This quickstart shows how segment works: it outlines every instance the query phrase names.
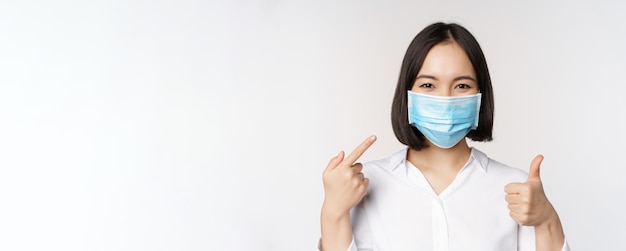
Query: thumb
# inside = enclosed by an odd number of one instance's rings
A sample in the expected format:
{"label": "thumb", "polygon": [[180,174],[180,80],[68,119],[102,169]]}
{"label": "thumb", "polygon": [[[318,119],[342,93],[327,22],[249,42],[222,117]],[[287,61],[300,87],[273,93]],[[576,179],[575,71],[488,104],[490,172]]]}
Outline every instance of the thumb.
{"label": "thumb", "polygon": [[328,164],[327,167],[324,172],[329,171],[335,168],[336,167],[343,161],[344,153],[343,151],[340,151],[337,156],[333,157]]}
{"label": "thumb", "polygon": [[528,180],[540,180],[540,165],[544,158],[543,155],[537,155],[533,160],[531,163],[531,164],[528,176]]}

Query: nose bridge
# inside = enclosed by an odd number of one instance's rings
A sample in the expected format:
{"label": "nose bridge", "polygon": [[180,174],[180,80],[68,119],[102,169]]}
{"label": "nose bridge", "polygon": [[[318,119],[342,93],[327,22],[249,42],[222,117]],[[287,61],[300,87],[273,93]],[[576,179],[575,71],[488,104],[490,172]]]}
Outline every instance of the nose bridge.
{"label": "nose bridge", "polygon": [[438,91],[437,95],[440,96],[453,96],[453,90],[451,85],[444,85],[439,88],[438,87]]}

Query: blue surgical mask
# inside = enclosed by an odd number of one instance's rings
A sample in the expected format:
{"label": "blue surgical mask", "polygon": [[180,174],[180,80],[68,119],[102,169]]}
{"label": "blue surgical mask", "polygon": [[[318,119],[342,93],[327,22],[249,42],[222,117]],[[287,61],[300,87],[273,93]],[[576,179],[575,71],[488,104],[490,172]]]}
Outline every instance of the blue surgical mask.
{"label": "blue surgical mask", "polygon": [[463,139],[471,129],[475,129],[478,125],[481,100],[481,94],[465,96],[444,97],[421,94],[408,91],[408,109],[409,123],[416,128],[435,145],[441,148],[451,148]]}

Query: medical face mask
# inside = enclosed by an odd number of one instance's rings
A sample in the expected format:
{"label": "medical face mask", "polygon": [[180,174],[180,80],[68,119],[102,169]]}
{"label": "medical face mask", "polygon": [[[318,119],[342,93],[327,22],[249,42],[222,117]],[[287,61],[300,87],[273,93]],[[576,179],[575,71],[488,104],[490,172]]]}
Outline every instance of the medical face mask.
{"label": "medical face mask", "polygon": [[450,148],[462,140],[470,130],[475,129],[478,125],[481,100],[481,94],[466,96],[443,97],[421,94],[408,91],[408,109],[409,123],[416,128],[435,145],[441,148]]}

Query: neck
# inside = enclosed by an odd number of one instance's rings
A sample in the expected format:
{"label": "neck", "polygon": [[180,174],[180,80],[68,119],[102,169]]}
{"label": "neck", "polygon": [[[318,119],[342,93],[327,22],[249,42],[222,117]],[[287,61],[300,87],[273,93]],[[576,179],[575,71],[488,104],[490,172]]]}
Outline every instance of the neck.
{"label": "neck", "polygon": [[423,150],[417,151],[410,148],[407,154],[407,160],[417,167],[421,170],[440,171],[447,171],[458,172],[465,164],[468,160],[471,154],[471,149],[467,144],[466,140],[462,139],[459,143],[452,147],[447,149],[440,148],[428,142],[428,147],[421,149]]}

